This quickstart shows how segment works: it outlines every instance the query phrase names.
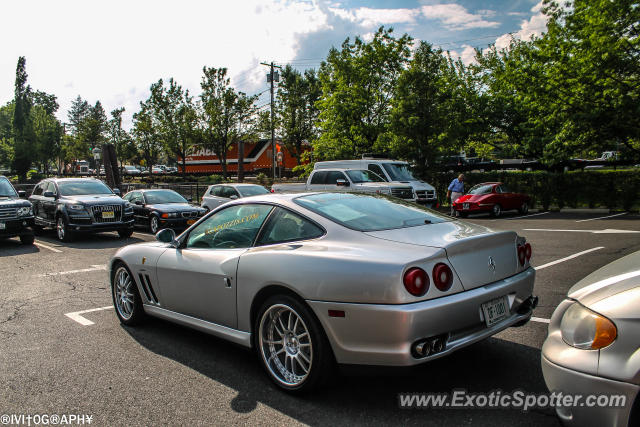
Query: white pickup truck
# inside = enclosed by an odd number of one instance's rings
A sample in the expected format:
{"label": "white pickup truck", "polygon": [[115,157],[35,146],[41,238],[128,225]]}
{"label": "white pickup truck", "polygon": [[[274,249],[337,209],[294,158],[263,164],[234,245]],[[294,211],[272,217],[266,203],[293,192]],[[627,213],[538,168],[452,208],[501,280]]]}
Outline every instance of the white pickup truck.
{"label": "white pickup truck", "polygon": [[380,176],[368,170],[358,169],[322,169],[312,171],[306,183],[284,184],[275,184],[271,187],[273,192],[292,192],[315,191],[348,191],[384,194],[396,197],[410,201],[415,201],[415,197],[414,192],[411,186],[394,183],[388,183]]}

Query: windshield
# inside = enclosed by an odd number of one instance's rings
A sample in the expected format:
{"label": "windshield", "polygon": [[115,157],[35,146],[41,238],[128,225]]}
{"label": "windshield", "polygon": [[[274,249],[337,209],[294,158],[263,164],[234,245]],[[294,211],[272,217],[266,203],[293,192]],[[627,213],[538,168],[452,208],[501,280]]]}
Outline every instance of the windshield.
{"label": "windshield", "polygon": [[298,197],[294,200],[297,204],[346,227],[360,231],[373,231],[411,227],[434,223],[446,222],[452,220],[433,211],[415,204],[407,203],[397,199],[391,199],[384,196],[376,196],[351,193],[321,193]]}
{"label": "windshield", "polygon": [[263,187],[258,185],[249,185],[251,186],[246,186],[236,187],[236,191],[237,189],[243,197],[255,196],[256,195],[267,194],[270,192]]}
{"label": "windshield", "polygon": [[346,172],[349,177],[353,183],[374,182],[386,182],[385,180],[375,173],[368,170],[347,170]]}
{"label": "windshield", "polygon": [[1,179],[0,180],[0,197],[17,197],[17,194],[14,189],[10,182],[5,178]]}
{"label": "windshield", "polygon": [[153,191],[147,191],[144,195],[147,203],[150,204],[178,203],[189,203],[186,199],[178,193],[174,191],[170,190],[155,190]]}
{"label": "windshield", "polygon": [[97,194],[112,195],[113,193],[103,182],[95,180],[77,180],[73,181],[62,181],[58,183],[60,194],[64,196],[81,195],[92,195]]}
{"label": "windshield", "polygon": [[384,168],[393,181],[414,181],[416,180],[412,175],[406,163],[383,163]]}
{"label": "windshield", "polygon": [[476,185],[470,189],[468,194],[477,195],[482,195],[491,193],[494,186],[493,184],[479,184],[477,185]]}

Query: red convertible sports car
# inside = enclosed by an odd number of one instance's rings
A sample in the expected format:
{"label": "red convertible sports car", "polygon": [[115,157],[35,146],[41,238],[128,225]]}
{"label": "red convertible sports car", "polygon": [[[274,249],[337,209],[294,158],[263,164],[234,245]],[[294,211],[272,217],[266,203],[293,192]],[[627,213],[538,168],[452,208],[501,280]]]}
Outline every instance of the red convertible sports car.
{"label": "red convertible sports car", "polygon": [[503,183],[497,182],[489,182],[478,184],[471,188],[468,193],[455,200],[453,205],[455,210],[464,218],[471,213],[476,213],[489,212],[492,216],[496,217],[500,216],[503,211],[512,210],[518,210],[522,215],[528,212],[529,195],[511,192]]}

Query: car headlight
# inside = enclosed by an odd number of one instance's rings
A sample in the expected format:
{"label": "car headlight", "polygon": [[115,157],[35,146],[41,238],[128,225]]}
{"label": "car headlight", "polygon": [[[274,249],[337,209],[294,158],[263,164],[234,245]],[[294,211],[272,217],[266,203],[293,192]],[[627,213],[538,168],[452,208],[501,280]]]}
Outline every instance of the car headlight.
{"label": "car headlight", "polygon": [[18,208],[17,213],[18,216],[28,216],[33,214],[32,207],[28,206],[26,207],[22,207]]}
{"label": "car headlight", "polygon": [[78,212],[80,211],[84,211],[85,210],[85,206],[80,204],[72,204],[68,205],[68,207],[70,210]]}
{"label": "car headlight", "polygon": [[562,318],[560,327],[563,339],[567,344],[580,349],[598,349],[603,348],[609,345],[616,339],[617,333],[617,329],[613,322],[607,318],[595,312],[588,309],[576,302],[567,309]]}

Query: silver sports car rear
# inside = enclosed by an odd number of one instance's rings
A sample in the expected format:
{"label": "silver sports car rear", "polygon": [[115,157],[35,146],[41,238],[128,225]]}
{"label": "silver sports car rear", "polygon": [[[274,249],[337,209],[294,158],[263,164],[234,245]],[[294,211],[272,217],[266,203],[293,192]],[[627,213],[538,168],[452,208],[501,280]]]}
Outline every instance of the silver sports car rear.
{"label": "silver sports car rear", "polygon": [[538,300],[532,296],[535,272],[530,266],[531,246],[514,232],[499,232],[446,217],[425,208],[396,199],[347,193],[265,195],[236,201],[219,207],[176,238],[169,229],[158,233],[158,242],[133,245],[118,250],[111,263],[112,288],[117,315],[124,324],[136,324],[147,314],[181,323],[256,349],[268,374],[280,388],[299,391],[315,387],[333,363],[408,366],[426,362],[488,337],[508,327],[527,323]]}

